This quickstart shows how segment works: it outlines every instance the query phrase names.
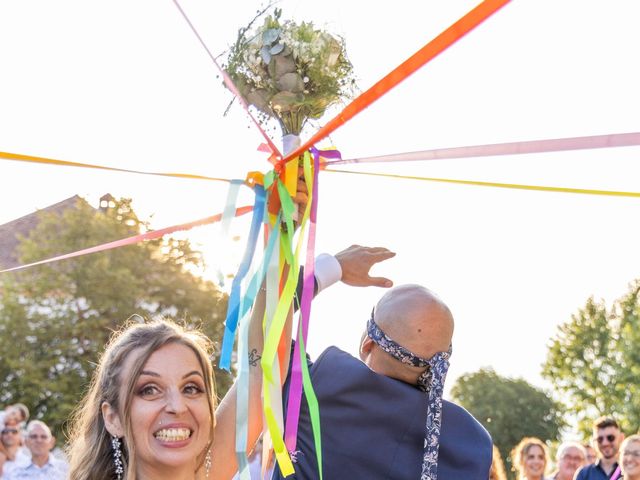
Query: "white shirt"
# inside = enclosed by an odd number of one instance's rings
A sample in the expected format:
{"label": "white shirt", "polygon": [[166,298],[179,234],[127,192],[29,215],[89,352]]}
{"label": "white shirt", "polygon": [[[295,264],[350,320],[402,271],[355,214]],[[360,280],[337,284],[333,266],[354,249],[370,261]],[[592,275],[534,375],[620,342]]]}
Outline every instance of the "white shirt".
{"label": "white shirt", "polygon": [[342,270],[339,262],[333,255],[322,253],[315,258],[314,267],[314,273],[317,283],[317,293],[327,288],[333,284],[341,280],[342,276]]}
{"label": "white shirt", "polygon": [[4,480],[9,477],[7,475],[12,471],[18,467],[26,465],[30,463],[31,459],[29,455],[25,454],[21,446],[17,452],[14,460],[6,460],[2,468],[2,473],[0,476],[0,480]]}
{"label": "white shirt", "polygon": [[54,457],[50,454],[48,460],[41,468],[30,461],[26,464],[20,465],[3,474],[3,480],[66,480],[68,471],[68,467],[67,463]]}

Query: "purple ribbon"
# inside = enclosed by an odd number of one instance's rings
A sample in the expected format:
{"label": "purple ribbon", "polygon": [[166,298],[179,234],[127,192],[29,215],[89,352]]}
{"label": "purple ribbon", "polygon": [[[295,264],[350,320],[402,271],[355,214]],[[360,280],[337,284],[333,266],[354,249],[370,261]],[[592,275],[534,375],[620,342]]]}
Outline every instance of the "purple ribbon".
{"label": "purple ribbon", "polygon": [[292,455],[296,451],[300,409],[303,386],[302,385],[302,369],[301,362],[307,360],[301,358],[300,345],[300,340],[307,344],[311,304],[313,298],[315,286],[314,271],[316,229],[317,214],[319,162],[320,156],[327,158],[341,158],[340,151],[334,150],[320,151],[313,146],[310,150],[314,160],[314,173],[310,217],[310,222],[307,246],[307,255],[305,265],[302,294],[300,305],[300,327],[298,331],[298,340],[295,344],[292,362],[285,427],[285,442],[287,449]]}

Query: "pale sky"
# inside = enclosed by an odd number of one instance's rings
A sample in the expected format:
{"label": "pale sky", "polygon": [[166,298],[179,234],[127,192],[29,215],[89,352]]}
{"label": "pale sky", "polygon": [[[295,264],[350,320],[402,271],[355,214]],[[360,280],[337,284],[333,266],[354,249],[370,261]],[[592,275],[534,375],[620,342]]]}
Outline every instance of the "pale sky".
{"label": "pale sky", "polygon": [[[549,338],[591,295],[611,301],[625,293],[628,283],[640,275],[640,200],[452,185],[324,172],[321,176],[317,250],[334,253],[354,243],[387,247],[398,256],[375,270],[399,283],[421,283],[433,289],[449,304],[457,320],[449,388],[460,375],[490,366],[502,375],[523,378],[537,386],[548,386],[539,375]],[[228,178],[244,178],[248,170],[268,170],[266,158],[255,150],[262,139],[236,104],[227,117],[222,116],[231,96],[222,85],[214,67],[171,1],[0,1],[0,150],[139,170],[188,172]],[[516,0],[331,136],[332,143],[348,158],[468,145],[640,131],[639,4],[634,0]],[[105,192],[134,198],[134,207],[157,228],[221,213],[227,185],[0,161],[0,224],[79,193],[93,203]],[[362,91],[366,89],[478,3],[465,0],[362,2],[282,1],[285,18],[312,21],[344,37]],[[639,147],[493,158],[353,166],[353,170],[449,178],[615,190],[640,191]],[[368,314],[383,291],[336,286],[314,302],[309,350],[313,357],[331,343],[354,353]],[[184,0],[181,4],[213,52],[222,53],[260,5],[256,2],[219,2]],[[212,271],[229,256],[213,230],[205,227],[188,235],[207,252]],[[240,234],[249,230],[246,218],[233,227]],[[252,200],[247,190],[243,204]]]}

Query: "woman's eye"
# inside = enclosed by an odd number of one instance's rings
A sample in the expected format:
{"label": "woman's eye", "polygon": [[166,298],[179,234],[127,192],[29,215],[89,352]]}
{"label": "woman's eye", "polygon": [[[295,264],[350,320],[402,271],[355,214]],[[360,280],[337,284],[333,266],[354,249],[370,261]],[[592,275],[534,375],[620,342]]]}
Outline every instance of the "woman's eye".
{"label": "woman's eye", "polygon": [[138,394],[143,397],[156,395],[159,391],[158,387],[154,385],[145,385],[139,389]]}
{"label": "woman's eye", "polygon": [[199,394],[204,392],[204,391],[199,385],[195,384],[189,384],[184,387],[184,391],[186,394],[193,395]]}

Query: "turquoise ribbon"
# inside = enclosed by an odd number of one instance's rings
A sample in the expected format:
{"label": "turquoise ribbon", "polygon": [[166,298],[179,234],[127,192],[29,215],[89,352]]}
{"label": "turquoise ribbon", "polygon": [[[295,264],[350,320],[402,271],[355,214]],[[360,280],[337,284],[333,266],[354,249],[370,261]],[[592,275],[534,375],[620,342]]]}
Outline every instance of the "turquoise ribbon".
{"label": "turquoise ribbon", "polygon": [[227,316],[225,322],[225,330],[222,345],[219,367],[230,372],[231,359],[237,326],[239,319],[240,306],[241,284],[249,269],[253,258],[264,215],[266,197],[264,188],[259,185],[255,185],[254,189],[255,195],[255,201],[252,218],[250,231],[245,252],[237,273],[233,281],[228,303]]}
{"label": "turquoise ribbon", "polygon": [[[236,452],[239,468],[240,480],[251,480],[248,467],[248,460],[246,455],[247,447],[248,419],[249,391],[250,386],[249,343],[250,316],[249,311],[257,296],[261,285],[266,275],[267,267],[271,260],[275,245],[277,245],[278,235],[271,234],[265,248],[264,256],[259,266],[253,275],[246,289],[246,293],[241,302],[240,309],[241,313],[240,318],[238,350],[239,368],[237,380],[236,437]],[[268,215],[265,210],[263,223],[268,226]]]}
{"label": "turquoise ribbon", "polygon": [[[220,225],[219,234],[220,239],[227,238],[231,223],[236,215],[236,207],[239,191],[241,186],[245,185],[245,181],[238,179],[232,179],[230,183]],[[217,270],[218,282],[223,287],[225,283],[225,277],[219,266]]]}

